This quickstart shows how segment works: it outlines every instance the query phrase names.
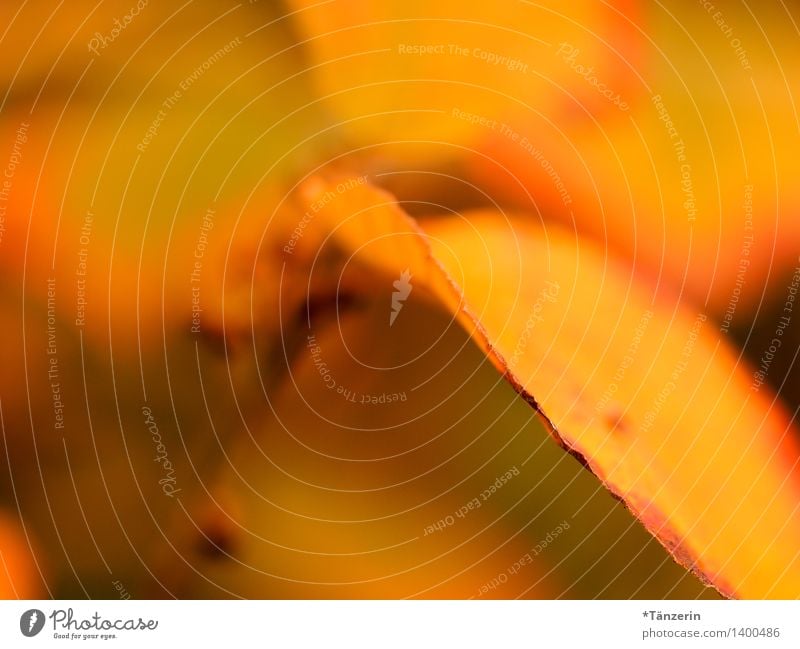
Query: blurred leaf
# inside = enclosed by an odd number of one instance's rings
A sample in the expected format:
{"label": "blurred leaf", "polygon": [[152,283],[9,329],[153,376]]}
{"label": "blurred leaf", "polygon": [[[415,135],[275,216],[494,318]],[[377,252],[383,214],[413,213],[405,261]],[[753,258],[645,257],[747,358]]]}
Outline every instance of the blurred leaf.
{"label": "blurred leaf", "polygon": [[[598,115],[577,96],[572,107],[582,118],[553,120],[523,107],[505,119],[506,128],[476,129],[475,152],[464,156],[468,179],[488,192],[500,205],[539,215],[545,220],[559,222],[631,261],[637,270],[686,294],[720,320],[737,312],[746,318],[753,315],[767,292],[781,290],[782,275],[795,267],[800,238],[795,216],[800,212],[800,159],[796,153],[800,144],[797,100],[800,89],[800,53],[797,46],[796,8],[782,4],[732,5],[710,12],[700,3],[679,3],[673,6],[650,5],[643,17],[648,37],[636,62],[637,79],[626,88],[631,111],[614,110]],[[598,79],[613,79],[599,70]]]}
{"label": "blurred leaf", "polygon": [[624,7],[633,18],[639,10],[630,2],[595,3],[583,0],[566,4],[557,1],[473,4],[450,0],[434,3],[423,0],[365,3],[354,0],[317,1],[292,0],[291,7],[311,63],[310,68],[319,95],[332,112],[335,127],[356,145],[368,147],[373,157],[388,156],[396,165],[403,159],[426,166],[436,159],[459,159],[487,126],[477,121],[492,122],[524,108],[551,117],[566,118],[564,95],[573,95],[598,114],[609,110],[609,102],[579,75],[573,73],[557,53],[563,44],[578,51],[623,94],[635,76],[624,63],[639,53],[639,36],[617,7]]}

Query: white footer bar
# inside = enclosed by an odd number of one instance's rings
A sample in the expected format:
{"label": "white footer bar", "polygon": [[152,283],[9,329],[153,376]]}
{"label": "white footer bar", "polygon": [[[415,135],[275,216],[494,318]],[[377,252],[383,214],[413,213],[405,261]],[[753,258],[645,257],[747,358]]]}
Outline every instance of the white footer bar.
{"label": "white footer bar", "polygon": [[113,601],[0,601],[0,647],[89,646],[130,647],[186,647],[190,641],[201,647],[247,647],[404,648],[538,647],[542,646],[631,647],[663,646],[712,647],[800,647],[800,602],[698,601],[232,601]]}

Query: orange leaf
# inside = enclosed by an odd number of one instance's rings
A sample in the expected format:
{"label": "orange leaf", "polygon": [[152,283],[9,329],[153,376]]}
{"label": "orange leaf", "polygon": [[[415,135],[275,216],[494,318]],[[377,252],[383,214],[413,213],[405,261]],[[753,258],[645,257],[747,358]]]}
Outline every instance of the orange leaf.
{"label": "orange leaf", "polygon": [[552,0],[534,3],[468,3],[456,1],[392,0],[376,4],[345,0],[321,3],[310,0],[292,0],[295,19],[312,62],[309,70],[321,97],[337,119],[336,127],[367,147],[406,143],[391,150],[394,157],[416,156],[415,162],[433,157],[458,157],[486,124],[524,107],[555,118],[571,108],[564,96],[576,98],[598,114],[618,108],[571,68],[578,63],[566,60],[571,52],[616,90],[622,104],[636,78],[625,62],[638,57],[641,37],[630,22],[640,16],[635,4],[624,0],[604,4],[583,0],[566,4]]}
{"label": "orange leaf", "polygon": [[[385,193],[364,185],[351,190],[346,201],[330,201],[322,211],[332,221],[336,238],[357,259],[396,277],[408,267],[417,284],[453,311],[511,383],[545,418],[558,442],[585,464],[669,550],[674,558],[730,597],[800,597],[800,560],[797,548],[800,531],[797,435],[786,413],[725,341],[710,317],[649,286],[594,246],[557,228],[544,228],[528,220],[487,212],[423,221],[424,233]],[[312,201],[336,187],[315,181],[306,189]],[[342,276],[342,286],[367,281],[361,277]]]}

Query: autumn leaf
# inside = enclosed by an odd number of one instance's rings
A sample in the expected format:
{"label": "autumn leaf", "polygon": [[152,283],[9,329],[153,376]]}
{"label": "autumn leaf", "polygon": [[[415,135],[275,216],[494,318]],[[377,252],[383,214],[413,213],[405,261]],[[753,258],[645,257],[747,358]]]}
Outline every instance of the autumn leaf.
{"label": "autumn leaf", "polygon": [[797,243],[797,116],[791,100],[798,81],[795,23],[772,8],[725,8],[737,38],[726,36],[703,7],[648,7],[635,2],[517,3],[304,1],[151,5],[119,22],[128,7],[112,2],[85,9],[33,0],[20,7],[4,4],[0,178],[0,330],[5,344],[0,386],[0,596],[5,597],[439,597],[799,597],[798,430],[776,390],[779,364],[758,367],[748,327],[757,322],[769,347],[797,345],[768,315],[794,302]]}
{"label": "autumn leaf", "polygon": [[[591,470],[667,548],[674,558],[726,595],[753,598],[798,596],[799,563],[795,540],[800,532],[797,434],[789,418],[702,311],[689,310],[666,291],[658,291],[592,245],[554,227],[542,227],[521,218],[485,212],[423,221],[421,230],[384,193],[364,186],[353,189],[348,201],[332,202],[329,209],[343,245],[391,278],[407,266],[418,283],[448,307],[478,341],[500,371],[547,422],[558,442]],[[315,199],[332,187],[314,185]]]}
{"label": "autumn leaf", "polygon": [[320,96],[354,146],[366,148],[371,156],[416,164],[422,156],[457,163],[488,127],[525,107],[552,119],[577,117],[563,97],[570,94],[599,115],[610,109],[608,101],[576,74],[569,73],[568,50],[590,62],[599,75],[613,80],[613,85],[622,95],[635,78],[622,62],[641,54],[640,37],[631,24],[641,10],[632,2],[521,3],[511,10],[503,3],[476,5],[460,2],[389,1],[370,5],[352,0],[323,3],[293,0],[294,17],[313,65],[308,68]]}
{"label": "autumn leaf", "polygon": [[796,266],[800,231],[786,215],[796,213],[800,204],[798,185],[792,179],[798,174],[798,128],[794,97],[799,85],[797,51],[788,47],[797,35],[791,20],[778,20],[771,8],[725,7],[723,32],[736,25],[734,33],[700,36],[715,26],[707,12],[689,4],[670,7],[668,20],[655,9],[645,12],[653,55],[637,58],[639,82],[626,87],[630,110],[591,115],[591,107],[576,98],[573,106],[585,119],[560,119],[553,123],[522,107],[506,117],[507,129],[481,129],[474,147],[480,153],[468,157],[465,165],[471,168],[465,175],[508,205],[524,211],[542,210],[549,218],[579,231],[634,263],[642,272],[662,278],[706,307],[729,328],[732,320],[748,327],[765,294],[779,285]]}

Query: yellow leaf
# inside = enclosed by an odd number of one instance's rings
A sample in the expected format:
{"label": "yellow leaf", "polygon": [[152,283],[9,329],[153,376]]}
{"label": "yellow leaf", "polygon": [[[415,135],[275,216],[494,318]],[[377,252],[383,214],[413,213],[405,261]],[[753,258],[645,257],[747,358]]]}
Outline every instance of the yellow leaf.
{"label": "yellow leaf", "polygon": [[550,122],[533,110],[522,108],[506,118],[507,128],[476,129],[473,145],[477,153],[465,155],[466,175],[504,206],[541,214],[603,244],[658,280],[664,279],[718,316],[748,324],[765,295],[773,286],[782,292],[785,275],[797,266],[800,231],[794,217],[800,210],[800,160],[796,154],[800,142],[796,98],[800,85],[800,58],[793,44],[798,34],[788,8],[731,6],[708,13],[706,6],[689,3],[665,9],[654,7],[646,12],[649,40],[636,62],[641,78],[628,89],[629,110]]}
{"label": "yellow leaf", "polygon": [[597,76],[607,81],[622,105],[635,76],[624,62],[638,57],[640,37],[629,20],[638,18],[639,10],[630,2],[595,3],[583,0],[576,2],[465,3],[452,0],[437,2],[392,0],[378,4],[346,0],[320,3],[310,0],[293,0],[294,17],[312,63],[309,69],[322,101],[333,111],[335,127],[359,145],[378,148],[371,153],[379,158],[390,152],[395,162],[410,157],[415,162],[462,157],[467,147],[483,129],[524,107],[552,118],[578,117],[566,97],[577,99],[598,113],[619,109],[574,69],[576,65],[591,66]]}
{"label": "yellow leaf", "polygon": [[[594,246],[558,228],[537,226],[529,220],[486,212],[423,221],[423,231],[403,213],[386,193],[360,186],[344,201],[330,201],[324,211],[338,225],[335,231],[346,250],[392,277],[409,268],[416,281],[455,314],[517,390],[544,416],[557,440],[591,470],[669,550],[676,559],[728,596],[789,598],[800,596],[800,563],[796,541],[800,532],[797,433],[781,406],[728,344],[711,318],[647,284]],[[332,186],[314,186],[322,194]]]}

